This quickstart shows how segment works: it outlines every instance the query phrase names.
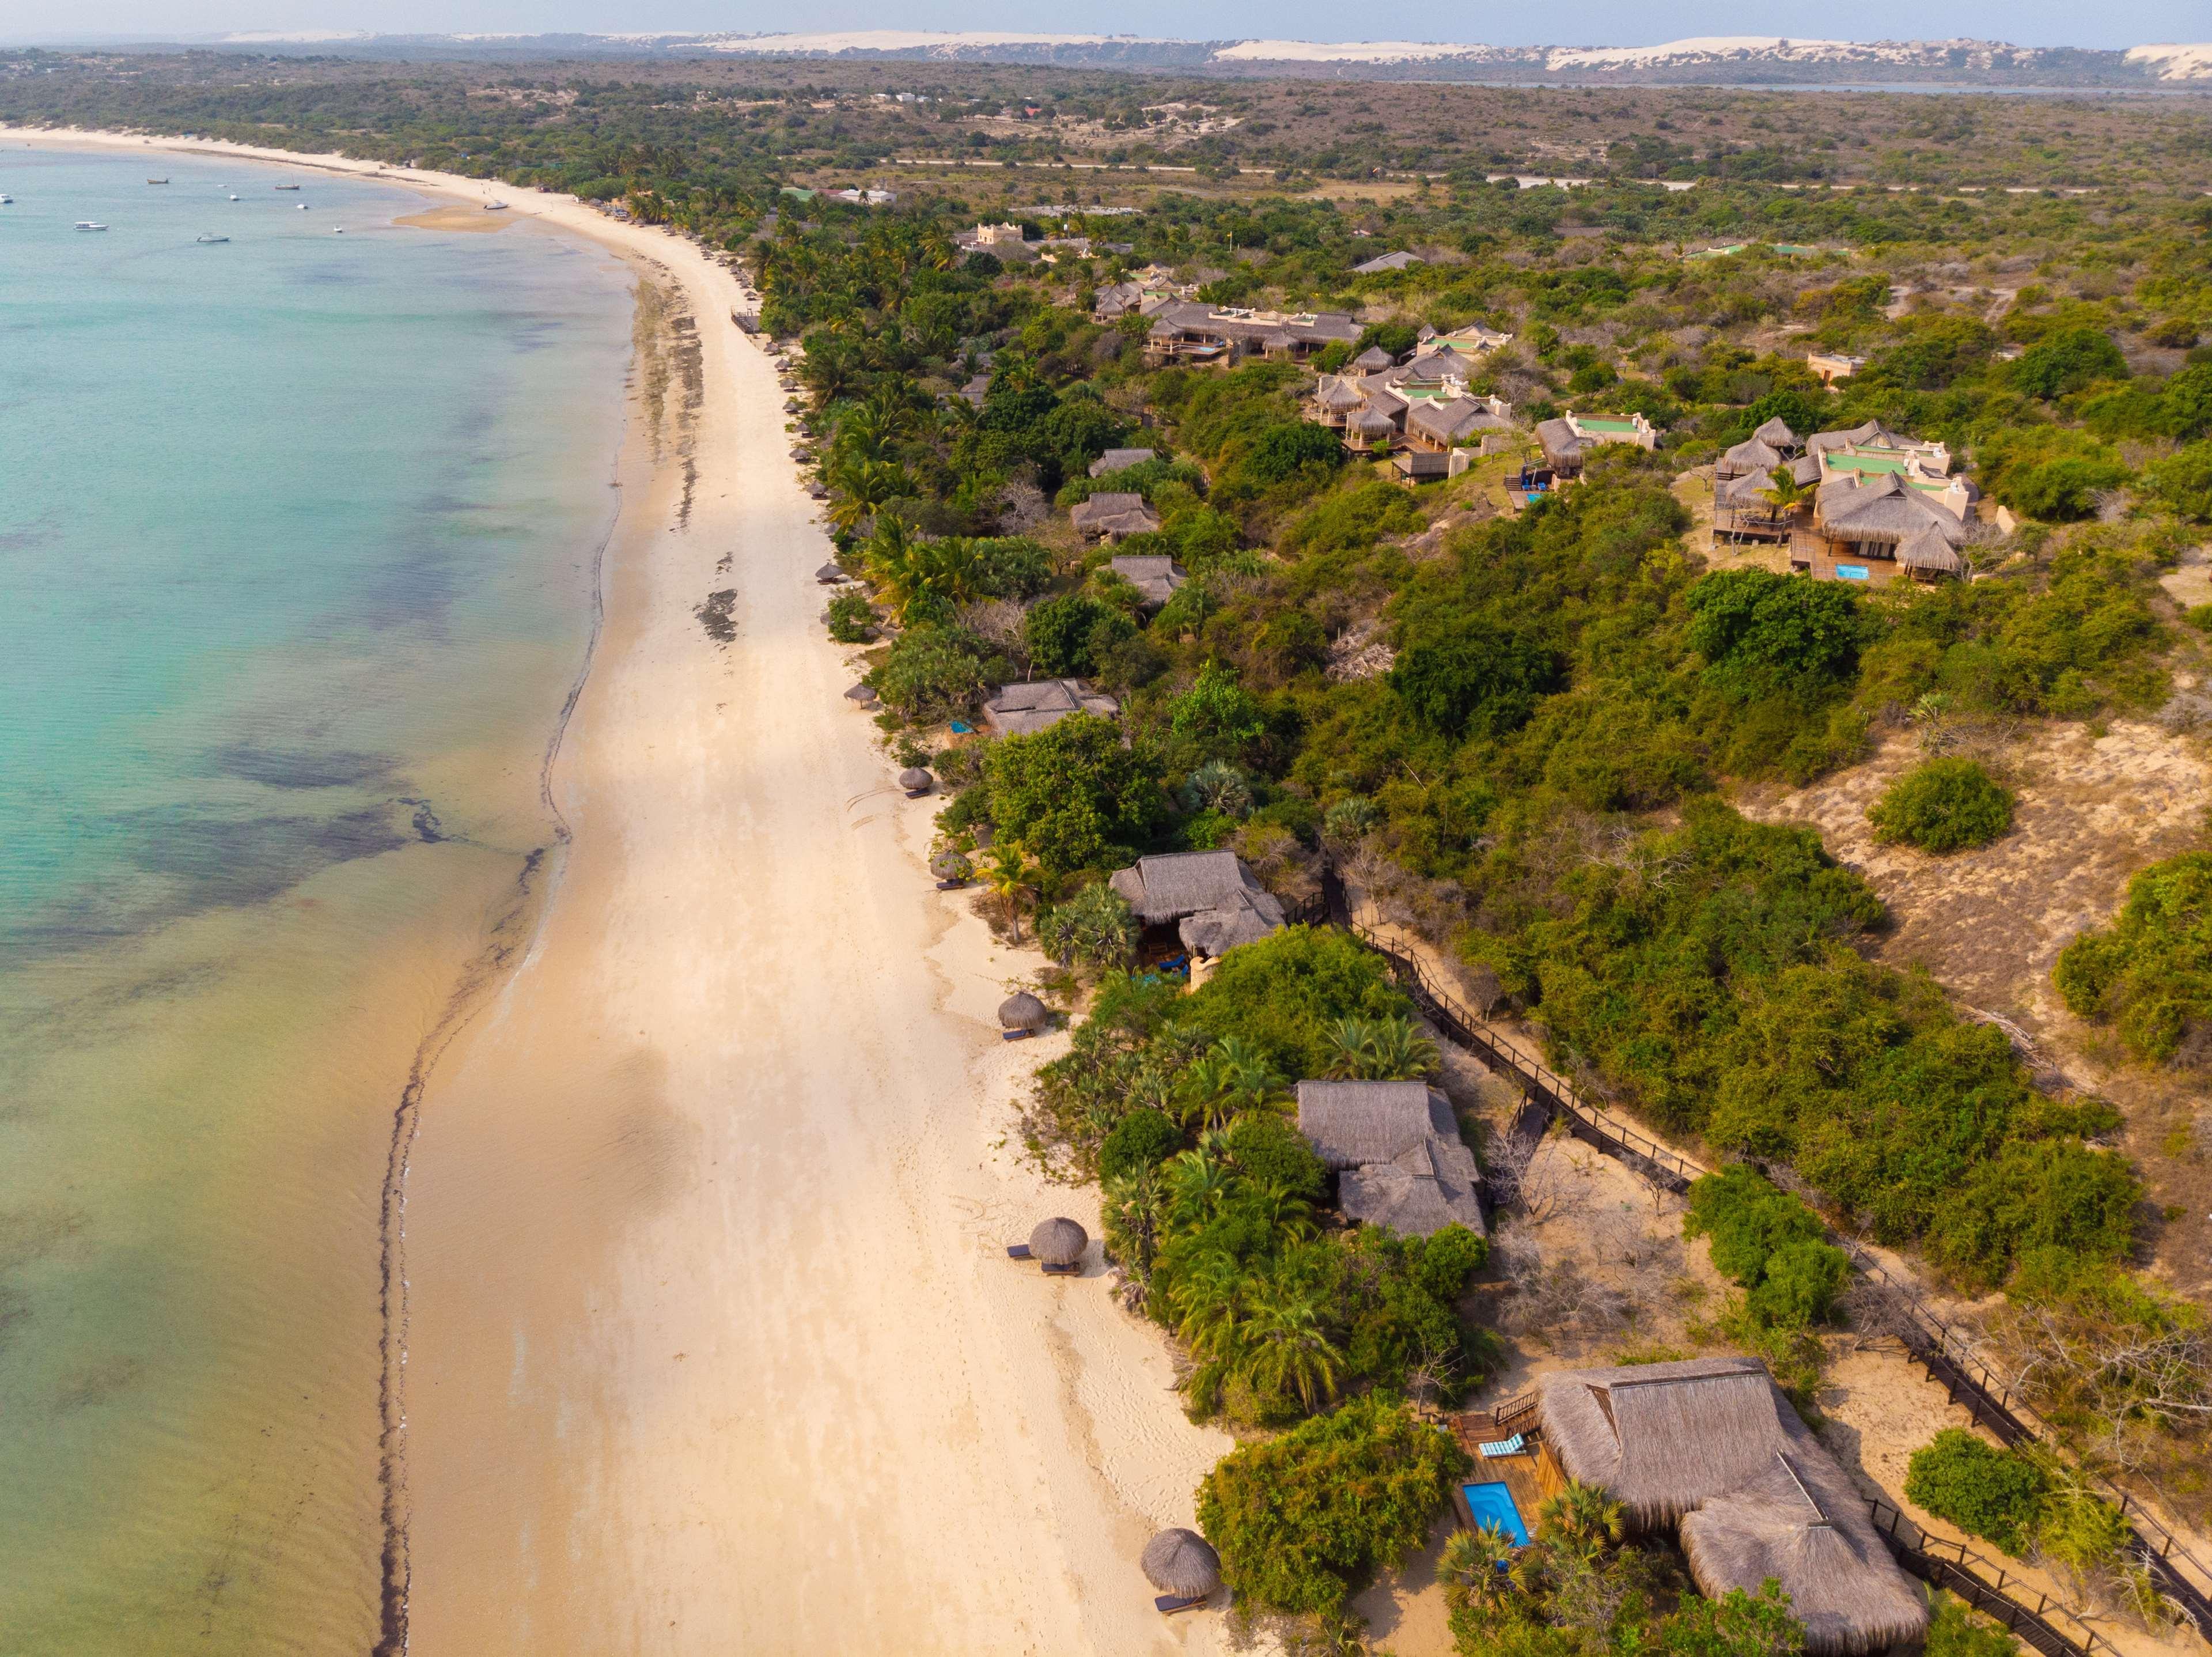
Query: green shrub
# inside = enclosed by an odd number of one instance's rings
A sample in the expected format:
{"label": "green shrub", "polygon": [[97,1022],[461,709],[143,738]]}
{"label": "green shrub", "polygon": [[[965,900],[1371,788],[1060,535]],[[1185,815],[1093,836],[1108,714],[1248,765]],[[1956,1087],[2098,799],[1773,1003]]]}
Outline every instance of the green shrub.
{"label": "green shrub", "polygon": [[1060,877],[1081,868],[1124,866],[1165,822],[1169,807],[1157,765],[1142,750],[1123,746],[1118,724],[1096,715],[1077,712],[1039,733],[1009,737],[991,746],[984,765],[991,818],[1003,838],[1019,843],[1051,877]]}
{"label": "green shrub", "polygon": [[2054,981],[2070,1009],[2081,1018],[2115,1022],[2124,1044],[2140,1058],[2172,1060],[2192,1030],[2212,1022],[2212,853],[2191,852],[2153,865],[2133,876],[2120,915],[2112,927],[2085,931],[2063,951],[2054,969]]}
{"label": "green shrub", "polygon": [[848,590],[838,594],[832,598],[828,607],[828,629],[830,637],[837,643],[849,644],[865,642],[872,631],[874,618],[872,608],[865,596],[859,592]]}
{"label": "green shrub", "polygon": [[1146,1106],[1130,1110],[1106,1136],[1098,1151],[1098,1171],[1103,1182],[1126,1179],[1161,1164],[1183,1148],[1183,1133],[1164,1112]]}
{"label": "green shrub", "polygon": [[986,685],[983,653],[976,641],[958,629],[932,624],[910,627],[893,643],[888,655],[867,677],[885,706],[911,720],[930,722],[965,710],[980,698]]}
{"label": "green shrub", "polygon": [[1237,1448],[1216,1465],[1199,1487],[1200,1527],[1220,1554],[1224,1580],[1242,1597],[1269,1609],[1291,1612],[1335,1612],[1378,1567],[1395,1566],[1425,1544],[1447,1499],[1450,1481],[1468,1462],[1448,1433],[1418,1421],[1402,1407],[1370,1398],[1304,1422],[1279,1438]]}
{"label": "green shrub", "polygon": [[1923,1657],[2018,1657],[2020,1646],[2011,1635],[1970,1609],[1964,1602],[1939,1590],[1932,1597],[1931,1615]]}
{"label": "green shrub", "polygon": [[1992,1543],[2015,1557],[2024,1556],[2037,1534],[2048,1482],[2041,1470],[2021,1456],[1992,1446],[1966,1429],[1945,1429],[1909,1459],[1905,1496],[1925,1510]]}
{"label": "green shrub", "polygon": [[1464,619],[1450,631],[1408,643],[1389,673],[1389,681],[1416,718],[1444,735],[1491,737],[1510,734],[1528,722],[1540,697],[1559,688],[1564,680],[1564,665],[1554,653],[1520,634],[1501,630],[1479,619]]}
{"label": "green shrub", "polygon": [[2148,493],[2177,514],[2197,522],[2212,522],[2212,442],[2195,442],[2145,469],[2144,482]]}
{"label": "green shrub", "polygon": [[2048,400],[2081,389],[2099,380],[2126,378],[2128,371],[2124,356],[2106,332],[2092,326],[2056,330],[2025,351],[2011,366],[2010,377],[2015,386],[2028,394]]}
{"label": "green shrub", "polygon": [[1707,661],[1707,679],[1736,695],[1749,697],[1843,679],[1856,668],[1864,627],[1857,595],[1841,587],[1812,582],[1752,567],[1706,575],[1690,588],[1686,599],[1692,615],[1687,643]]}
{"label": "green shrub", "polygon": [[1976,760],[1950,757],[1929,759],[1893,780],[1867,814],[1881,841],[1900,841],[1940,855],[1985,844],[2005,834],[2012,825],[2014,796]]}
{"label": "green shrub", "polygon": [[1238,1118],[1227,1131],[1228,1151],[1245,1176],[1261,1185],[1278,1189],[1311,1203],[1322,1199],[1327,1169],[1308,1140],[1284,1117],[1267,1112],[1250,1112]]}
{"label": "green shrub", "polygon": [[1335,1052],[1329,1029],[1346,1017],[1385,1018],[1405,1014],[1410,1008],[1389,981],[1382,958],[1340,930],[1291,927],[1226,953],[1206,982],[1188,999],[1186,1017],[1216,1037],[1241,1036],[1264,1051],[1279,1069],[1293,1079],[1323,1075]]}
{"label": "green shrub", "polygon": [[1714,1268],[1747,1290],[1746,1305],[1757,1324],[1784,1332],[1806,1329],[1824,1320],[1849,1273],[1849,1259],[1843,1251],[1827,1243],[1820,1217],[1797,1197],[1778,1189],[1753,1167],[1739,1162],[1692,1183],[1684,1228],[1686,1237],[1708,1236]]}
{"label": "green shrub", "polygon": [[1135,624],[1123,611],[1084,594],[1068,594],[1041,602],[1030,610],[1024,622],[1024,638],[1035,672],[1046,676],[1090,676],[1118,644],[1135,634]]}

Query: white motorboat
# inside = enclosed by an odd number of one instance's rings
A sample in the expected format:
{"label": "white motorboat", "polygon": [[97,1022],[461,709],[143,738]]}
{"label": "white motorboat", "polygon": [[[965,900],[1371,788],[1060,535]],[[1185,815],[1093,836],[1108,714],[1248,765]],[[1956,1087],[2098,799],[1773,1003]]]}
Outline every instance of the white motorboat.
{"label": "white motorboat", "polygon": [[308,210],[309,204],[303,202],[298,204],[298,210]]}
{"label": "white motorboat", "polygon": [[3,192],[0,192],[0,204],[8,204],[12,203],[13,197]]}
{"label": "white motorboat", "polygon": [[109,227],[105,223],[89,221],[81,221],[76,222],[74,228],[79,231],[106,231]]}
{"label": "white motorboat", "polygon": [[234,193],[230,193],[228,198],[231,201],[235,202],[240,199],[237,194]]}
{"label": "white motorboat", "polygon": [[343,227],[333,227],[333,234],[342,235],[345,233]]}
{"label": "white motorboat", "polygon": [[301,189],[302,186],[297,183],[279,183],[272,186],[272,189],[282,192],[296,192]]}
{"label": "white motorboat", "polygon": [[228,243],[230,239],[226,236],[210,234],[199,235],[196,240],[198,244],[207,245]]}

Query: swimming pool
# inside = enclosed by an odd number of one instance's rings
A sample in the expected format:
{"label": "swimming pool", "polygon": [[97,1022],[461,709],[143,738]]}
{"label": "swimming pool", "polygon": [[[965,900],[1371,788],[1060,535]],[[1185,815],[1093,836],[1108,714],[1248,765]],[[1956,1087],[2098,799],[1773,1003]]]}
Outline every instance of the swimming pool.
{"label": "swimming pool", "polygon": [[1528,1545],[1528,1534],[1508,1485],[1502,1482],[1463,1484],[1462,1493],[1476,1530],[1494,1523],[1516,1547]]}
{"label": "swimming pool", "polygon": [[1865,565],[1838,564],[1834,566],[1836,576],[1840,579],[1866,582],[1870,580],[1870,572]]}

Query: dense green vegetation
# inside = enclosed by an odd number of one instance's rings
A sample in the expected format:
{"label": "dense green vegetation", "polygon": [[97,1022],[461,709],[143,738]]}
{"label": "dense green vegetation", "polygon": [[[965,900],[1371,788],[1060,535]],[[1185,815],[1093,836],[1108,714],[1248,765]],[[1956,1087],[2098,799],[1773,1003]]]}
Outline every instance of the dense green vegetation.
{"label": "dense green vegetation", "polygon": [[1340,1612],[1349,1594],[1382,1566],[1395,1566],[1425,1544],[1446,1500],[1451,1479],[1467,1466],[1467,1457],[1444,1429],[1420,1422],[1401,1406],[1367,1400],[1301,1424],[1277,1439],[1239,1447],[1219,1463],[1200,1486],[1197,1517],[1220,1554],[1224,1580],[1240,1596],[1272,1609],[1327,1614]]}
{"label": "dense green vegetation", "polygon": [[1725,1322],[1729,1331],[1748,1348],[1765,1355],[1784,1384],[1802,1384],[1817,1367],[1807,1335],[1826,1319],[1851,1268],[1847,1254],[1826,1240],[1826,1226],[1802,1200],[1778,1189],[1747,1165],[1737,1164],[1692,1183],[1684,1234],[1709,1237],[1713,1268],[1746,1291]]}
{"label": "dense green vegetation", "polygon": [[2060,954],[2053,978],[2071,1010],[2082,1017],[2112,1022],[2129,1051],[2145,1059],[2172,1060],[2187,1046],[2197,1058],[2212,1032],[2212,853],[2194,852],[2154,865],[2133,877],[2120,915],[2111,927],[2084,931]]}
{"label": "dense green vegetation", "polygon": [[1929,1512],[2021,1558],[2035,1551],[2080,1570],[2110,1564],[2128,1542],[2128,1526],[2118,1508],[2087,1489],[2078,1477],[2045,1453],[1994,1447],[1966,1429],[1946,1429],[1910,1459],[1906,1496]]}
{"label": "dense green vegetation", "polygon": [[2002,837],[2011,827],[2015,797],[1978,762],[1966,758],[1949,757],[1927,759],[1893,781],[1867,814],[1881,840],[1903,842],[1936,855],[1984,845]]}

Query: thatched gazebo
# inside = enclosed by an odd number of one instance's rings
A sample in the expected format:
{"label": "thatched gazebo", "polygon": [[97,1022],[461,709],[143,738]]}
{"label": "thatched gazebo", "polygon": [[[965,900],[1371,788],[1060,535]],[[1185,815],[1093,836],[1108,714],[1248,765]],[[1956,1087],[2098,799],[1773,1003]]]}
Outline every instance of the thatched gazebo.
{"label": "thatched gazebo", "polygon": [[973,874],[973,865],[969,858],[958,851],[949,849],[938,853],[931,859],[930,868],[941,882],[951,886],[963,885]]}
{"label": "thatched gazebo", "polygon": [[827,586],[845,583],[849,578],[844,570],[835,563],[826,564],[817,570],[816,578],[819,583]]}
{"label": "thatched gazebo", "polygon": [[1966,571],[1966,559],[1932,524],[1899,544],[1895,557],[1900,566],[1918,575],[1962,576]]}
{"label": "thatched gazebo", "polygon": [[1006,1032],[1033,1034],[1048,1026],[1050,1014],[1040,999],[1024,990],[1017,992],[1003,1002],[998,1012],[999,1020]]}
{"label": "thatched gazebo", "polygon": [[897,779],[901,788],[904,789],[909,798],[920,797],[929,793],[934,779],[928,770],[917,766],[906,768],[900,772]]}
{"label": "thatched gazebo", "polygon": [[1758,1360],[1730,1357],[1610,1368],[1554,1372],[1537,1382],[1541,1439],[1569,1477],[1604,1490],[1621,1505],[1632,1526],[1643,1532],[1674,1528],[1697,1587],[1713,1599],[1736,1587],[1755,1594],[1766,1577],[1778,1578],[1805,1628],[1807,1657],[1860,1657],[1920,1640],[1929,1616],[1925,1599],[1893,1561],[1849,1476],[1808,1429]]}
{"label": "thatched gazebo", "polygon": [[1316,399],[1318,406],[1326,412],[1340,417],[1364,405],[1366,399],[1364,393],[1347,381],[1340,379],[1331,381],[1319,392]]}
{"label": "thatched gazebo", "polygon": [[857,705],[864,707],[873,705],[878,701],[878,692],[863,680],[854,685],[843,694],[846,698]]}
{"label": "thatched gazebo", "polygon": [[1222,1585],[1218,1552],[1203,1537],[1188,1528],[1172,1527],[1156,1535],[1146,1545],[1141,1556],[1141,1567],[1148,1581],[1165,1597],[1155,1602],[1158,1611],[1169,1612],[1190,1609],[1209,1599]]}
{"label": "thatched gazebo", "polygon": [[1033,1229],[1029,1240],[1030,1253],[1049,1273],[1067,1274],[1078,1271],[1090,1241],[1086,1231],[1078,1222],[1065,1217],[1054,1217],[1041,1222]]}
{"label": "thatched gazebo", "polygon": [[1392,438],[1396,434],[1396,426],[1389,416],[1370,406],[1353,414],[1346,420],[1344,429],[1348,436],[1365,442]]}

